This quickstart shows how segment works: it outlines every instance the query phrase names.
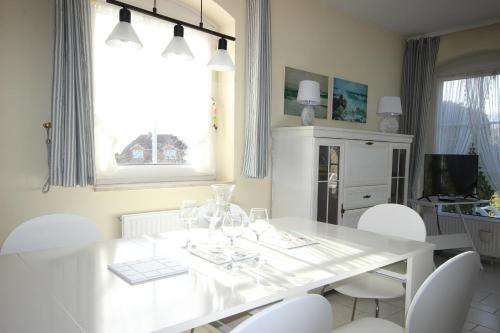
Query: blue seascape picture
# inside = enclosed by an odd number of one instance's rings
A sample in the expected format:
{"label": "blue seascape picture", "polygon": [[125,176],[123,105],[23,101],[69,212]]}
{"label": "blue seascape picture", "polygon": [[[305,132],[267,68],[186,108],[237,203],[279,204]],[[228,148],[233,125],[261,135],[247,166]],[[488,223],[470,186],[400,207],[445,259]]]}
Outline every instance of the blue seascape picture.
{"label": "blue seascape picture", "polygon": [[337,120],[362,123],[367,123],[367,106],[368,86],[364,84],[354,82],[337,78],[333,78],[333,96],[332,119]]}

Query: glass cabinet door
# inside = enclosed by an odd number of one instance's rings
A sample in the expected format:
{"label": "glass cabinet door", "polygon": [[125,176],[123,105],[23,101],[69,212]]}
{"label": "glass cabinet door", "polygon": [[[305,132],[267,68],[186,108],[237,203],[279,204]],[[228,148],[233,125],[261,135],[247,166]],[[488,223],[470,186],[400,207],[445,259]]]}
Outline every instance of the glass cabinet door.
{"label": "glass cabinet door", "polygon": [[340,160],[340,146],[332,146],[320,145],[318,150],[319,154],[317,189],[317,221],[334,224],[338,224],[339,196],[339,182]]}
{"label": "glass cabinet door", "polygon": [[406,204],[405,191],[406,177],[407,179],[406,169],[406,165],[407,153],[408,149],[404,148],[396,148],[392,150],[393,155],[392,158],[391,187],[391,193],[390,202],[400,204]]}

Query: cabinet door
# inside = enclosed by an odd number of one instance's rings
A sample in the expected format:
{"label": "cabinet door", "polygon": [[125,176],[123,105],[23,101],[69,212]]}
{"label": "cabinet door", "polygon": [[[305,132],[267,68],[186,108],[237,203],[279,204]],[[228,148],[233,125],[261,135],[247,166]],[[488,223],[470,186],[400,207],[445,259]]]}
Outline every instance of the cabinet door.
{"label": "cabinet door", "polygon": [[346,210],[342,212],[342,219],[340,225],[353,228],[357,228],[358,222],[361,216],[368,208],[362,208],[364,209],[360,209]]}
{"label": "cabinet door", "polygon": [[346,187],[357,186],[380,185],[386,185],[388,182],[389,158],[389,143],[381,142],[350,140],[346,145],[345,179],[344,183]]}
{"label": "cabinet door", "polygon": [[406,205],[407,200],[409,163],[409,154],[410,146],[405,144],[395,144],[391,146],[391,164],[390,183],[389,185],[391,190],[390,193],[390,202],[399,204]]}
{"label": "cabinet door", "polygon": [[316,220],[322,222],[334,224],[338,224],[339,214],[339,202],[341,187],[340,183],[341,179],[340,173],[341,173],[342,152],[343,152],[341,143],[337,143],[334,141],[320,140],[317,146],[317,161],[316,202]]}

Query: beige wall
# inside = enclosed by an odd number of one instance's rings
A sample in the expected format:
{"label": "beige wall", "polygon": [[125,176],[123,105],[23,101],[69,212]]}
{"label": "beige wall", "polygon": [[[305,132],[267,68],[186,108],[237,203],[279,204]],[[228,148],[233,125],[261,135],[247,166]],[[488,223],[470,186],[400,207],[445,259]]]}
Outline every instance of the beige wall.
{"label": "beige wall", "polygon": [[[207,186],[192,187],[94,192],[91,188],[83,189],[54,188],[45,196],[39,192],[47,173],[44,134],[40,124],[49,120],[52,70],[53,24],[53,12],[54,0],[0,0],[0,125],[0,155],[2,159],[0,178],[0,243],[14,227],[23,221],[38,215],[59,212],[82,214],[95,221],[108,238],[119,236],[118,216],[124,213],[176,208],[184,197],[205,201],[211,195]],[[284,117],[282,99],[284,66],[288,65],[327,75],[334,75],[369,84],[368,125],[358,125],[329,121],[317,122],[321,125],[367,129],[375,129],[377,125],[376,106],[379,95],[399,95],[400,75],[404,40],[396,34],[358,20],[320,4],[318,0],[307,1],[295,0],[272,0],[273,37],[273,126],[299,125],[299,117]],[[236,186],[235,201],[245,208],[260,206],[269,207],[271,199],[271,179],[255,180],[240,177],[244,127],[244,84],[245,20],[246,12],[244,0],[216,0],[236,19],[236,35],[238,42],[236,46],[235,101],[234,117],[228,116],[229,121],[234,121],[234,169]]]}
{"label": "beige wall", "polygon": [[500,49],[500,38],[497,37],[500,35],[500,23],[483,27],[445,35],[441,37],[440,47],[437,59],[437,66],[458,57],[463,56],[467,54],[490,50]]}

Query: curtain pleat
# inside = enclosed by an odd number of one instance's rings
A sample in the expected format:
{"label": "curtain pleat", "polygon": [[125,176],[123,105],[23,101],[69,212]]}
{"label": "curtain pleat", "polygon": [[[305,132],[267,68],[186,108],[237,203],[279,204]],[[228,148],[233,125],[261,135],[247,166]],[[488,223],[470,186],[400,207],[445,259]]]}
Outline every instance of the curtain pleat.
{"label": "curtain pleat", "polygon": [[271,17],[269,0],[248,0],[247,5],[247,20],[246,71],[246,114],[244,155],[242,172],[244,176],[252,178],[263,178],[267,176],[268,168],[269,133],[271,108]]}
{"label": "curtain pleat", "polygon": [[52,104],[52,145],[51,150],[49,180],[51,185],[74,187],[92,185],[95,181],[94,165],[92,81],[91,74],[91,21],[90,0],[55,0],[55,35],[54,58]]}
{"label": "curtain pleat", "polygon": [[409,40],[406,45],[403,66],[401,97],[403,111],[402,120],[402,133],[413,135],[414,139],[411,150],[409,172],[409,194],[413,197],[417,196],[417,179],[423,163],[423,155],[427,116],[429,112],[436,59],[439,48],[440,40],[439,36],[414,40]]}

